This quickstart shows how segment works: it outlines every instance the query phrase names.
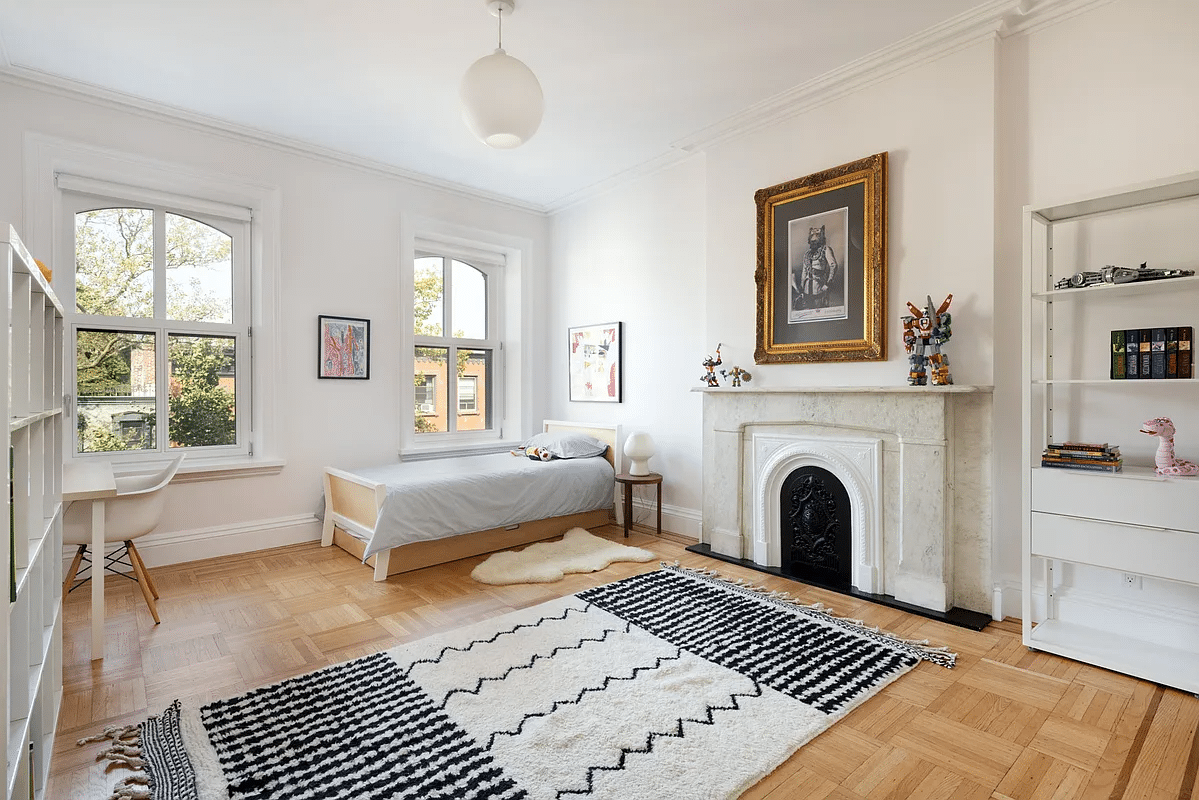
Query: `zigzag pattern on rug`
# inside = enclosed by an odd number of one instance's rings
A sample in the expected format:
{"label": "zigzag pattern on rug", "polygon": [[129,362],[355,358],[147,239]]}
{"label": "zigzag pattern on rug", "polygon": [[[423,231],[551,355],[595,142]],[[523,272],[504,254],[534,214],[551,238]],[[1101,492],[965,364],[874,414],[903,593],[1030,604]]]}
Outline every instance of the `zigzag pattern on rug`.
{"label": "zigzag pattern on rug", "polygon": [[664,565],[661,569],[466,626],[200,707],[173,706],[140,726],[108,729],[102,737],[114,741],[101,757],[147,773],[122,782],[114,799],[188,800],[219,795],[240,800],[419,800],[435,797],[475,800],[586,797],[614,800],[648,797],[687,800],[729,800],[749,788],[800,747],[922,659],[951,667],[954,654],[923,642],[906,641],[793,599],[711,575]]}

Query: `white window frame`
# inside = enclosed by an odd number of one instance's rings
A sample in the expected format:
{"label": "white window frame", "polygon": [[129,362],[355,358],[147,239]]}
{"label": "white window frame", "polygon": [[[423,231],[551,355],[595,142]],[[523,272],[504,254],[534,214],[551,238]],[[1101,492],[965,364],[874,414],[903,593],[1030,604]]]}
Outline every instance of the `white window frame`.
{"label": "white window frame", "polygon": [[[447,349],[447,382],[446,431],[415,433],[415,404],[408,424],[415,444],[428,448],[495,442],[502,439],[504,382],[504,261],[502,253],[466,248],[443,242],[418,241],[411,268],[415,270],[415,259],[431,257],[442,259],[443,281],[441,336],[412,335],[412,348],[408,356],[409,374],[415,374],[415,348],[422,347]],[[457,380],[451,378],[451,365],[456,364],[456,353],[458,349],[491,351],[489,371],[491,386],[483,388],[492,402],[490,427],[481,431],[456,431],[458,399]],[[453,282],[451,265],[455,260],[483,273],[486,279],[487,327],[485,338],[453,337],[451,316]],[[412,320],[415,295],[413,290],[406,305]]]}
{"label": "white window frame", "polygon": [[[250,453],[246,455],[187,459],[174,480],[178,483],[280,473],[286,463],[286,408],[279,404],[277,386],[282,357],[277,321],[281,319],[279,284],[281,269],[281,193],[280,188],[178,164],[36,133],[26,133],[24,145],[26,237],[33,248],[51,255],[51,265],[74,259],[73,249],[63,250],[65,218],[62,208],[63,193],[57,186],[58,175],[69,175],[138,192],[149,203],[167,197],[190,197],[199,209],[248,208],[252,219],[250,249],[252,267],[250,320],[254,349],[250,391]],[[141,461],[124,464],[119,471],[140,471],[165,465],[171,454],[144,454]],[[64,430],[64,459],[74,459],[74,430]],[[60,297],[65,293],[68,270],[55,270],[53,284]]]}
{"label": "white window frame", "polygon": [[[57,262],[66,274],[60,284],[65,316],[67,372],[64,383],[68,397],[67,420],[72,436],[66,446],[72,458],[87,459],[103,458],[114,463],[139,462],[149,458],[171,457],[185,451],[189,459],[247,457],[252,453],[251,414],[253,352],[250,331],[251,285],[252,264],[250,257],[251,217],[249,209],[221,206],[180,197],[157,196],[152,200],[139,190],[60,174],[56,183],[61,193],[61,213],[65,214],[61,251],[72,253],[72,258]],[[155,412],[158,419],[154,447],[146,450],[78,452],[77,336],[79,330],[108,330],[155,334],[155,367],[156,381]],[[81,313],[75,303],[75,220],[78,213],[107,208],[129,208],[153,211],[154,273],[154,305],[152,317],[124,317]],[[169,371],[168,354],[170,337],[179,335],[232,337],[234,345],[236,444],[177,448],[169,447]],[[170,320],[166,316],[165,219],[168,213],[192,219],[231,237],[232,295],[231,324]]]}

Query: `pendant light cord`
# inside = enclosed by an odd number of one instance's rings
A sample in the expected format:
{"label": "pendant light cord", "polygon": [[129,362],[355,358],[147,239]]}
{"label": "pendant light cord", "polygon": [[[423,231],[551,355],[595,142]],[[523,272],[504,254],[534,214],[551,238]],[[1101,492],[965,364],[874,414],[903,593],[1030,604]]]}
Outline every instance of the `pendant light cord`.
{"label": "pendant light cord", "polygon": [[498,49],[502,50],[502,16],[503,12],[502,8],[498,10],[497,18],[498,32]]}

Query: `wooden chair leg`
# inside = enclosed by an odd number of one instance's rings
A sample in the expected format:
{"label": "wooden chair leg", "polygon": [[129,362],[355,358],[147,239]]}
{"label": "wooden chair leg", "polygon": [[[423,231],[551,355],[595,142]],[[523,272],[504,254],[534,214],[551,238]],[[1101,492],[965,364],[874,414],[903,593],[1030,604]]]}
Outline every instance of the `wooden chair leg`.
{"label": "wooden chair leg", "polygon": [[82,558],[87,548],[87,545],[78,545],[78,548],[66,576],[63,586],[63,602],[65,603],[69,592],[72,586],[79,569]]}
{"label": "wooden chair leg", "polygon": [[145,576],[146,580],[155,599],[159,599],[160,597],[153,580],[138,551],[130,540],[128,547],[131,557],[131,561],[136,560],[142,572]]}
{"label": "wooden chair leg", "polygon": [[160,623],[159,615],[156,608],[155,599],[150,590],[148,579],[148,575],[145,571],[140,559],[136,556],[131,541],[126,541],[124,544],[128,547],[131,555],[130,562],[134,569],[138,584],[141,589],[147,605],[156,624]]}

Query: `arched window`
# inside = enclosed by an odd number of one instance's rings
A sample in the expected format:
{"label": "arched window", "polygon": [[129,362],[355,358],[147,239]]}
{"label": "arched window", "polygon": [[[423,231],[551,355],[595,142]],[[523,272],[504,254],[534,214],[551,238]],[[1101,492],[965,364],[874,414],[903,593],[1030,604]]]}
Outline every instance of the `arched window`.
{"label": "arched window", "polygon": [[249,453],[249,417],[250,359],[248,219],[228,218],[160,205],[131,202],[84,193],[64,192],[63,201],[73,225],[74,272],[70,289],[69,338],[74,367],[67,379],[72,392],[76,453],[163,452],[183,448],[217,455]]}
{"label": "arched window", "polygon": [[496,264],[475,263],[444,253],[418,251],[414,266],[414,382],[415,386],[414,429],[418,437],[486,431],[497,433],[502,415],[497,408],[502,394],[502,351],[499,300],[500,269]]}

